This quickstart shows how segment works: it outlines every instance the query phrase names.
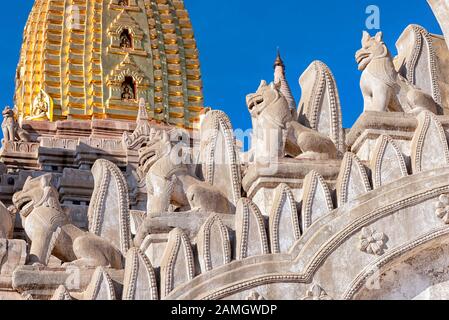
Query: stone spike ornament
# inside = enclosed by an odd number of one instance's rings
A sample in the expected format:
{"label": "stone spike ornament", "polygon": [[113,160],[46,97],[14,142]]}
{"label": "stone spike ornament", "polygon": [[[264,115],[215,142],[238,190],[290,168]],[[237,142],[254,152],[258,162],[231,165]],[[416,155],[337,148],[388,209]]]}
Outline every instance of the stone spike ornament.
{"label": "stone spike ornament", "polygon": [[286,78],[286,68],[281,56],[279,47],[277,51],[277,56],[274,65],[274,83],[280,83],[280,91],[284,96],[288,102],[290,108],[294,117],[296,116],[296,111],[297,105],[294,97],[290,88],[290,86]]}
{"label": "stone spike ornament", "polygon": [[312,171],[305,177],[304,186],[301,215],[302,230],[305,231],[315,222],[327,214],[334,209],[334,206],[329,188],[324,179],[318,172]]}
{"label": "stone spike ornament", "polygon": [[[399,54],[394,60],[383,40],[383,33],[363,34],[362,47],[356,54],[365,109],[352,127],[344,130],[336,78],[325,64],[315,60],[301,77],[302,98],[296,115],[295,102],[285,76],[285,66],[279,53],[276,60],[274,83],[261,82],[257,90],[245,98],[252,121],[251,149],[246,152],[226,112],[204,107],[197,49],[189,17],[182,0],[36,0],[26,27],[16,80],[15,107],[4,107],[2,129],[4,136],[0,152],[0,300],[303,300],[447,300],[449,296],[449,49],[444,38],[412,23],[397,42]],[[447,34],[449,23],[449,2],[428,0]]]}
{"label": "stone spike ornament", "polygon": [[449,149],[446,134],[440,121],[433,114],[422,112],[417,118],[418,122],[418,126],[412,141],[411,160],[413,173],[416,173],[442,167],[449,166]]}
{"label": "stone spike ornament", "polygon": [[268,240],[266,228],[263,216],[258,208],[250,199],[242,198],[237,205],[236,222],[236,260],[242,260],[252,256],[268,254],[269,252]]}
{"label": "stone spike ornament", "polygon": [[231,243],[228,229],[223,223],[219,216],[215,214],[209,217],[208,219],[201,228],[197,236],[197,242],[198,256],[202,272],[205,273],[210,271],[215,268],[225,265],[231,262],[232,255],[231,248]]}
{"label": "stone spike ornament", "polygon": [[106,160],[101,159],[96,161],[92,171],[95,181],[95,186],[89,209],[89,229],[92,233],[109,240],[125,255],[131,245],[131,234],[128,189],[126,180],[119,168],[114,164]]}
{"label": "stone spike ornament", "polygon": [[379,137],[376,145],[371,157],[371,165],[373,188],[376,189],[388,183],[390,183],[408,175],[405,159],[395,141],[391,137],[383,135]]}
{"label": "stone spike ornament", "polygon": [[299,121],[309,127],[329,137],[337,147],[340,152],[344,154],[345,148],[344,133],[342,123],[342,117],[340,99],[335,79],[331,71],[327,65],[320,61],[314,61],[301,76],[299,82],[302,89],[302,96],[299,105]]}
{"label": "stone spike ornament", "polygon": [[400,74],[412,84],[427,94],[431,96],[438,105],[441,105],[442,99],[438,76],[438,65],[434,45],[431,34],[421,26],[417,25],[410,25],[403,32],[396,44],[398,56],[394,59],[401,63]]}
{"label": "stone spike ornament", "polygon": [[354,154],[349,152],[345,154],[337,181],[336,193],[338,205],[341,206],[353,200],[367,192],[371,191],[371,187],[365,167],[358,157]]}
{"label": "stone spike ornament", "polygon": [[137,248],[131,248],[128,252],[126,258],[123,293],[123,300],[158,300],[158,292],[156,275],[150,261],[144,253]]}
{"label": "stone spike ornament", "polygon": [[161,277],[161,298],[164,299],[176,288],[191,281],[195,276],[195,266],[193,253],[189,237],[180,229],[176,228],[170,232],[168,241],[161,264],[160,279]]}
{"label": "stone spike ornament", "polygon": [[299,220],[296,203],[291,189],[285,183],[278,186],[275,192],[273,206],[271,210],[269,222],[270,222],[269,228],[270,232],[271,248],[271,253],[287,253],[296,241],[300,239],[301,235],[300,223]]}
{"label": "stone spike ornament", "polygon": [[221,111],[209,111],[201,125],[201,145],[200,149],[204,178],[209,184],[218,188],[229,198],[235,206],[241,197],[241,170],[237,147],[235,141],[232,125],[227,115]]}

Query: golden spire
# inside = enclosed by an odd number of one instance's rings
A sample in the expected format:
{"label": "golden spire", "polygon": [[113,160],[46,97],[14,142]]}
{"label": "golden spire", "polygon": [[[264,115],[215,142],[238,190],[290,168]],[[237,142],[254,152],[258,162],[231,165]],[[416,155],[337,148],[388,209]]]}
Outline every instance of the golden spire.
{"label": "golden spire", "polygon": [[190,20],[182,0],[128,0],[125,5],[118,0],[84,0],[82,6],[71,0],[35,0],[25,31],[17,73],[15,99],[19,114],[25,118],[30,116],[33,102],[41,91],[48,94],[53,102],[53,109],[50,120],[106,118],[135,120],[138,114],[140,97],[146,100],[150,118],[177,126],[191,128],[197,126],[203,105],[202,84],[198,52]]}

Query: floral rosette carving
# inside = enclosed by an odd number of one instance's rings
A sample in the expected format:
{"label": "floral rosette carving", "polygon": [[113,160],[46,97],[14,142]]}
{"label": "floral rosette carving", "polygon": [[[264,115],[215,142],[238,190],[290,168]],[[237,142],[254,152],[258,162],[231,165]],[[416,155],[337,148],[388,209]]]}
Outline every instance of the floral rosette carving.
{"label": "floral rosette carving", "polygon": [[369,228],[363,228],[360,237],[360,245],[359,247],[361,251],[369,254],[378,255],[382,255],[386,247],[387,238],[385,234]]}

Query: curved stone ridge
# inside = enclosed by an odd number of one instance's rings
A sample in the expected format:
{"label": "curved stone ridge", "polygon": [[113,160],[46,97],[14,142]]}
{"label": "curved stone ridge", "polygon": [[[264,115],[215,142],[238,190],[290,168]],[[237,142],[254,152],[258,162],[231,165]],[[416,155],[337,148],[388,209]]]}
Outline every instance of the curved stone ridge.
{"label": "curved stone ridge", "polygon": [[241,197],[241,173],[239,157],[235,142],[232,125],[227,115],[223,111],[214,111],[207,112],[207,114],[201,125],[201,157],[203,168],[203,174],[205,181],[221,190],[230,200],[235,206]]}
{"label": "curved stone ridge", "polygon": [[271,245],[271,251],[273,254],[278,253],[284,253],[288,252],[295,242],[300,239],[301,235],[300,222],[299,223],[297,208],[295,200],[291,190],[286,184],[280,184],[278,188],[275,191],[274,198],[269,220],[269,225]]}
{"label": "curved stone ridge", "polygon": [[337,185],[336,189],[338,205],[340,206],[351,201],[355,199],[359,196],[371,191],[371,186],[367,175],[366,170],[363,164],[357,156],[353,153],[347,152],[344,157],[341,167],[339,175],[337,181]]}
{"label": "curved stone ridge", "polygon": [[408,81],[431,96],[440,105],[442,101],[441,93],[438,81],[437,59],[433,42],[430,34],[426,29],[421,26],[413,24],[407,27],[396,43],[398,51],[398,60],[405,60],[405,62],[399,71]]}
{"label": "curved stone ridge", "polygon": [[158,300],[158,292],[156,276],[150,261],[144,253],[137,248],[131,248],[128,252],[126,258],[123,293],[122,300]]}
{"label": "curved stone ridge", "polygon": [[189,237],[179,228],[176,228],[171,231],[169,235],[167,246],[164,253],[161,264],[161,298],[163,299],[171,293],[175,289],[181,285],[187,283],[195,277],[195,266],[192,249]]}
{"label": "curved stone ridge", "polygon": [[231,245],[228,228],[223,223],[218,215],[216,214],[210,216],[201,228],[197,236],[197,245],[198,257],[200,264],[202,273],[211,271],[213,269],[221,266],[230,263],[232,258]]}
{"label": "curved stone ridge", "polygon": [[427,112],[422,112],[417,116],[418,126],[412,141],[411,160],[413,173],[416,173],[437,168],[445,167],[449,165],[449,148],[445,132],[440,122],[435,115]]}
{"label": "curved stone ridge", "polygon": [[317,172],[313,170],[305,177],[303,191],[303,197],[301,215],[302,229],[304,233],[311,225],[334,209],[334,207],[330,191],[323,177]]}
{"label": "curved stone ridge", "polygon": [[327,65],[320,61],[314,61],[301,76],[299,81],[302,91],[302,97],[299,105],[300,111],[300,121],[311,128],[329,137],[334,143],[340,152],[344,152],[345,145],[343,128],[342,123],[342,116],[340,100],[335,79],[331,71]]}
{"label": "curved stone ridge", "polygon": [[250,200],[246,198],[241,198],[238,202],[235,220],[236,234],[236,260],[242,260],[252,256],[268,254],[269,250],[267,234],[264,219],[258,207]]}
{"label": "curved stone ridge", "polygon": [[129,205],[129,194],[126,180],[119,168],[112,162],[102,159],[96,161],[92,169],[92,173],[95,180],[95,186],[89,208],[89,229],[92,233],[105,238],[112,242],[125,256],[131,245],[131,235]]}
{"label": "curved stone ridge", "polygon": [[383,135],[380,136],[372,153],[371,160],[372,180],[374,189],[378,188],[381,186],[399,179],[408,175],[408,173],[404,157],[394,140],[388,136]]}
{"label": "curved stone ridge", "polygon": [[113,281],[109,275],[103,267],[98,267],[95,271],[93,275],[90,283],[83,295],[83,300],[116,300],[116,295],[114,286]]}

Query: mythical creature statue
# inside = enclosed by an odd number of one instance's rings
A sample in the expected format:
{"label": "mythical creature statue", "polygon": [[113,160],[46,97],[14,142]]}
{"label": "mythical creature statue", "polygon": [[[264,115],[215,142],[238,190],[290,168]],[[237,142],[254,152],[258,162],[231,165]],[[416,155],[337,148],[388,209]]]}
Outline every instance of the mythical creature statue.
{"label": "mythical creature statue", "polygon": [[150,216],[168,212],[174,208],[182,211],[191,210],[202,210],[206,212],[223,213],[225,214],[233,212],[233,206],[225,195],[219,190],[196,177],[188,165],[185,153],[180,157],[177,149],[172,144],[167,133],[164,132],[159,138],[155,138],[150,144],[144,147],[139,150],[140,164],[140,169],[146,176],[146,180],[149,197],[148,202],[148,214]]}
{"label": "mythical creature statue", "polygon": [[28,142],[31,140],[30,135],[22,128],[20,123],[16,120],[16,116],[17,112],[16,108],[12,109],[8,106],[6,106],[2,113],[3,117],[2,127],[3,137],[3,143],[12,142],[18,140]]}
{"label": "mythical creature statue", "polygon": [[413,113],[417,114],[425,110],[437,113],[437,105],[431,96],[416,88],[398,73],[394,67],[393,60],[389,51],[382,39],[383,35],[380,31],[376,36],[372,37],[367,32],[363,32],[362,47],[356,54],[356,60],[358,64],[358,69],[363,72],[361,79],[361,87],[364,100],[364,111],[386,112],[389,111]]}
{"label": "mythical creature statue", "polygon": [[258,158],[261,157],[266,158],[267,161],[284,157],[287,155],[301,159],[334,159],[337,155],[337,151],[333,142],[327,137],[311,129],[306,127],[295,121],[289,107],[289,104],[285,97],[281,94],[279,84],[273,84],[267,85],[266,81],[262,81],[256,93],[247,96],[247,105],[253,121],[253,144],[252,157]]}
{"label": "mythical creature statue", "polygon": [[25,183],[23,190],[13,195],[13,202],[22,217],[23,226],[28,237],[31,241],[29,264],[47,265],[51,254],[70,265],[83,266],[87,267],[108,266],[118,269],[122,268],[122,256],[119,250],[106,240],[92,234],[87,233],[72,225],[60,205],[58,192],[51,184],[52,174],[48,174],[35,178],[29,177]]}
{"label": "mythical creature statue", "polygon": [[8,106],[6,106],[2,113],[3,117],[2,127],[4,143],[12,141],[15,141],[16,137],[16,125],[14,111]]}

